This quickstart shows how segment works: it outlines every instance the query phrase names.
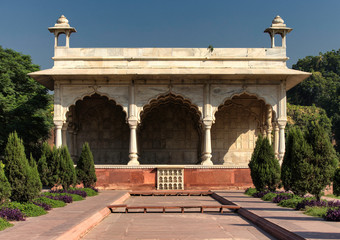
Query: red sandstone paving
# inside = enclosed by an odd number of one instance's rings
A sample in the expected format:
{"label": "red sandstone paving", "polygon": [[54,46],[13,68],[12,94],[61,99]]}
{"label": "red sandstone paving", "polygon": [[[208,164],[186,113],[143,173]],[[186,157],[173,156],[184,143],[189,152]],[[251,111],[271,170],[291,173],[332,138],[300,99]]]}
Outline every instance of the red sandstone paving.
{"label": "red sandstone paving", "polygon": [[243,207],[259,216],[264,218],[282,227],[303,237],[307,239],[340,239],[340,222],[332,222],[326,221],[320,218],[313,217],[306,215],[299,211],[296,211],[292,209],[284,208],[280,207],[273,203],[265,202],[260,199],[247,196],[242,193],[245,191],[217,191],[218,194],[224,197],[242,207]]}
{"label": "red sandstone paving", "polygon": [[55,239],[62,234],[99,211],[123,195],[128,191],[113,191],[107,190],[102,192],[97,196],[89,197],[85,200],[72,203],[64,207],[53,209],[47,214],[42,216],[27,218],[27,220],[23,222],[14,222],[14,226],[5,230],[0,232],[0,239],[12,240],[25,239],[44,240],[51,239]]}
{"label": "red sandstone paving", "polygon": [[[210,211],[203,214],[194,209],[183,214],[176,210],[176,213],[127,213],[115,213],[111,214],[106,218],[83,238],[87,240],[100,239],[194,239],[273,239],[231,211],[221,214],[216,211]],[[210,197],[194,196],[144,196],[132,197],[125,202],[129,205],[140,206],[160,205],[158,206],[177,205],[218,205],[220,204]]]}

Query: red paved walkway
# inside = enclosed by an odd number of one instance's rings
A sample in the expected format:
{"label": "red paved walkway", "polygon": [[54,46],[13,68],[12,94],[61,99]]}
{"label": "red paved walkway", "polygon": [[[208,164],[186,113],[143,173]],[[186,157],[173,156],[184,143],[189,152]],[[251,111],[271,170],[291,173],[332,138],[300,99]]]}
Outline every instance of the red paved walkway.
{"label": "red paved walkway", "polygon": [[47,214],[42,216],[29,218],[25,221],[21,222],[15,222],[15,226],[12,227],[0,232],[0,239],[9,240],[21,240],[30,239],[39,240],[56,239],[66,232],[79,224],[104,208],[115,200],[124,195],[127,191],[102,191],[98,196],[88,197],[86,200],[75,202],[64,207],[53,209]]}
{"label": "red paved walkway", "polygon": [[[88,240],[95,240],[122,239],[126,240],[141,239],[218,239],[222,240],[229,239],[259,239],[264,240],[272,238],[236,214],[227,210],[221,215],[217,210],[203,213],[198,213],[199,209],[193,210],[182,213],[177,209],[175,214],[174,212],[161,213],[160,211],[147,213],[112,213],[82,239]],[[142,206],[158,205],[162,206],[177,205],[183,206],[210,205],[217,205],[218,203],[209,196],[141,196],[131,198],[125,202],[129,205]]]}

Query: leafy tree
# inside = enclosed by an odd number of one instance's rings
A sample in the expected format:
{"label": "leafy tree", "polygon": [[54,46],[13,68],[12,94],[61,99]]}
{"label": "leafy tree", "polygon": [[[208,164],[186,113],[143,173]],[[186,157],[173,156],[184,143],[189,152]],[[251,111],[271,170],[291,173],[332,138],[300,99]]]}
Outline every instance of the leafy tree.
{"label": "leafy tree", "polygon": [[309,163],[312,156],[312,150],[306,141],[303,133],[298,127],[294,127],[289,130],[287,138],[287,143],[286,152],[283,161],[281,171],[281,175],[282,183],[286,191],[292,190],[295,194],[300,196],[304,196],[307,192],[309,182],[309,178],[312,171],[311,167]]}
{"label": "leafy tree", "polygon": [[5,175],[4,169],[4,165],[1,161],[0,163],[0,204],[1,204],[6,201],[10,197],[11,193],[11,187],[9,182],[8,181],[7,177]]}
{"label": "leafy tree", "polygon": [[82,182],[83,183],[85,188],[89,187],[94,186],[97,180],[96,176],[95,171],[93,156],[88,143],[86,141],[82,147],[82,151],[79,160],[78,160],[76,169],[78,180]]}
{"label": "leafy tree", "polygon": [[59,184],[63,186],[63,189],[69,189],[70,186],[76,184],[76,180],[77,180],[73,161],[72,160],[67,147],[65,146],[58,149],[60,162],[59,163]]}
{"label": "leafy tree", "polygon": [[24,146],[22,140],[18,136],[16,132],[9,134],[8,140],[5,151],[4,159],[5,169],[4,167],[6,177],[7,177],[12,189],[11,196],[11,201],[26,202],[31,200],[38,195],[32,183],[34,182],[32,179],[32,171],[25,154]]}
{"label": "leafy tree", "polygon": [[39,176],[39,172],[38,171],[36,162],[31,153],[30,155],[29,165],[28,172],[28,187],[34,196],[38,196],[42,188],[42,184]]}
{"label": "leafy tree", "polygon": [[288,102],[287,107],[287,115],[288,119],[286,129],[288,133],[291,127],[292,128],[297,127],[303,131],[307,130],[307,126],[308,126],[313,122],[318,123],[326,132],[330,139],[332,138],[332,123],[330,119],[328,117],[324,109],[322,108],[316,107],[315,105],[309,106],[302,106],[290,104]]}
{"label": "leafy tree", "polygon": [[334,175],[333,182],[333,194],[337,196],[340,196],[340,168],[337,168]]}
{"label": "leafy tree", "polygon": [[309,176],[308,192],[316,196],[317,199],[320,200],[322,190],[331,183],[335,171],[338,166],[338,160],[334,149],[325,131],[318,124],[312,123],[309,128],[309,130],[306,139],[308,143],[311,147],[313,152],[309,163],[311,168],[311,172]]}
{"label": "leafy tree", "polygon": [[275,156],[272,146],[270,144],[268,139],[261,136],[259,136],[256,142],[256,145],[250,163],[249,161],[249,166],[251,171],[251,175],[253,182],[255,186],[258,191],[263,191],[266,187],[270,190],[274,191],[278,185],[280,180],[280,166],[278,161]]}
{"label": "leafy tree", "polygon": [[33,152],[34,156],[38,156],[41,143],[48,138],[52,124],[52,116],[49,108],[49,104],[52,100],[51,95],[48,94],[48,90],[31,78],[27,76],[28,73],[39,70],[39,66],[32,64],[30,56],[21,54],[10,49],[3,49],[0,45],[0,134],[0,156],[3,156],[8,135],[15,130],[23,139],[27,153]]}
{"label": "leafy tree", "polygon": [[335,147],[338,152],[340,152],[340,49],[336,51],[335,50],[324,53],[325,54],[320,53],[319,56],[308,56],[298,61],[293,67],[294,69],[312,72],[312,76],[287,92],[287,96],[290,103],[298,105],[310,106],[314,104],[318,107],[325,109],[329,118],[332,120],[332,132],[336,143]]}
{"label": "leafy tree", "polygon": [[38,162],[38,170],[41,182],[43,186],[52,186],[55,184],[49,182],[49,177],[51,176],[51,172],[47,164],[52,162],[51,157],[52,159],[52,151],[50,147],[47,142],[44,142],[42,146],[41,156]]}

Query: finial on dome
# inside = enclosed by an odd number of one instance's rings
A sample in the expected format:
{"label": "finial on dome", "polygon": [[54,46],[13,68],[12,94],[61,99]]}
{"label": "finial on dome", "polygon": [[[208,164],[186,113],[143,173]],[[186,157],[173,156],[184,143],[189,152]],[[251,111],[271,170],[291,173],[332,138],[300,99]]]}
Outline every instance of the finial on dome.
{"label": "finial on dome", "polygon": [[280,27],[278,26],[282,27],[285,27],[286,25],[285,23],[284,25],[284,20],[278,15],[273,19],[272,24],[271,26],[274,27]]}
{"label": "finial on dome", "polygon": [[69,23],[68,19],[63,15],[61,15],[58,19],[55,25],[56,27],[61,25],[66,26],[70,26]]}

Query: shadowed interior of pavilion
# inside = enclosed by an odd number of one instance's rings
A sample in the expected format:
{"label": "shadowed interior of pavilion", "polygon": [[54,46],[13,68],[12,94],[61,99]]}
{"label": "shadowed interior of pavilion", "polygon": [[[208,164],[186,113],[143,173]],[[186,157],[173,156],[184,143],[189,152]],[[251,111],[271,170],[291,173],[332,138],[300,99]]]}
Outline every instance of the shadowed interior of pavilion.
{"label": "shadowed interior of pavilion", "polygon": [[[152,100],[144,106],[140,116],[140,122],[137,133],[138,139],[138,152],[140,164],[163,165],[195,165],[201,162],[203,142],[203,135],[201,119],[201,114],[197,106],[181,96],[170,93]],[[75,161],[79,158],[83,143],[87,141],[90,145],[96,165],[126,165],[129,160],[129,126],[126,120],[126,114],[120,105],[104,96],[94,94],[77,101],[75,105],[71,106],[67,114],[68,138],[67,142],[72,156]],[[264,101],[248,94],[244,93],[226,100],[218,109],[215,115],[215,122],[211,128],[212,160],[215,165],[239,166],[240,167],[247,166],[252,154],[258,134],[265,132],[266,118],[266,105]]]}

